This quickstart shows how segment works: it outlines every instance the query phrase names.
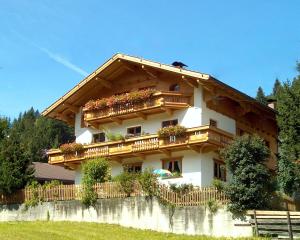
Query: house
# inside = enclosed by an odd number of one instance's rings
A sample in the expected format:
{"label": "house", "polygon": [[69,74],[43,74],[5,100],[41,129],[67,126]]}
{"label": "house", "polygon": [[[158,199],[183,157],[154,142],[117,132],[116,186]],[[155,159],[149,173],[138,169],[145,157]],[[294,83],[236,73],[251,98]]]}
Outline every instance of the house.
{"label": "house", "polygon": [[[147,168],[160,169],[167,169],[173,172],[180,172],[174,178],[162,180],[171,183],[190,183],[200,186],[209,186],[214,178],[226,180],[226,171],[223,160],[219,157],[219,150],[231,141],[235,135],[251,134],[256,133],[264,139],[271,152],[267,165],[271,170],[275,171],[275,156],[277,152],[277,127],[275,117],[275,110],[258,102],[245,94],[223,83],[210,75],[139,58],[122,54],[116,54],[72,89],[46,109],[42,114],[48,117],[62,120],[75,127],[76,142],[83,144],[82,150],[66,153],[59,149],[48,150],[49,164],[64,166],[76,171],[75,183],[80,183],[81,177],[81,163],[96,156],[109,158],[111,166],[111,173],[114,177],[125,169],[137,172]],[[168,132],[158,135],[158,131],[161,127],[184,126],[186,130],[178,128],[180,133],[176,136],[168,136]]]}
{"label": "house", "polygon": [[32,163],[32,167],[34,170],[34,176],[35,180],[41,184],[44,184],[45,182],[49,182],[53,180],[57,180],[66,185],[75,183],[75,173],[73,170],[65,169],[64,167],[55,165],[51,165],[47,163],[38,162],[34,162]]}

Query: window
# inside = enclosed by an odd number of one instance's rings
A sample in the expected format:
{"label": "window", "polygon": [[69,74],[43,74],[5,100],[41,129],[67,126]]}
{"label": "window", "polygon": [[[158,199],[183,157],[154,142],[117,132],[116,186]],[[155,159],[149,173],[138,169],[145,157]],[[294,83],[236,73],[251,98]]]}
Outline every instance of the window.
{"label": "window", "polygon": [[226,181],[226,167],[224,163],[224,162],[216,160],[214,160],[214,178],[224,181]]}
{"label": "window", "polygon": [[171,158],[169,159],[162,159],[162,168],[168,170],[173,173],[176,172],[181,173],[182,171],[182,158]]}
{"label": "window", "polygon": [[133,127],[127,128],[127,135],[132,136],[140,136],[141,134],[141,126],[137,126]]}
{"label": "window", "polygon": [[217,127],[217,121],[213,119],[210,119],[209,121],[209,125],[213,127]]}
{"label": "window", "polygon": [[180,91],[180,87],[179,84],[174,84],[169,87],[169,91],[176,91],[176,92]]}
{"label": "window", "polygon": [[164,121],[163,120],[162,125],[163,129],[165,127],[171,126],[175,126],[178,125],[178,119],[172,119],[174,120],[170,120]]}
{"label": "window", "polygon": [[93,135],[93,143],[104,142],[105,142],[105,133],[101,132],[102,133],[94,134]]}
{"label": "window", "polygon": [[142,171],[142,163],[129,163],[131,164],[127,164],[122,167],[124,167],[124,171],[130,172],[134,172],[138,173]]}

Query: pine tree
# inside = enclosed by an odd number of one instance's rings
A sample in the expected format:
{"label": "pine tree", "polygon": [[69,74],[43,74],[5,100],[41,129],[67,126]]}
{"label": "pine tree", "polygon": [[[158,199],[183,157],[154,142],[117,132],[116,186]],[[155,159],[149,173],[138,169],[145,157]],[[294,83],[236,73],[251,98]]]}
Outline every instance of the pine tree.
{"label": "pine tree", "polygon": [[266,97],[264,92],[262,88],[260,86],[257,91],[256,100],[265,105],[267,105],[267,97]]}
{"label": "pine tree", "polygon": [[271,96],[275,98],[276,99],[279,92],[281,88],[282,87],[280,82],[278,78],[275,79],[277,80],[275,80]]}
{"label": "pine tree", "polygon": [[[279,185],[284,192],[291,194],[295,191],[300,189],[300,174],[299,164],[296,163],[296,161],[300,160],[300,74],[298,77],[294,78],[292,82],[288,81],[284,83],[280,90],[277,94],[277,112],[278,110],[277,120],[280,131],[279,132],[279,142],[280,140],[279,149],[278,174],[278,181]],[[298,63],[299,71],[300,67]]]}

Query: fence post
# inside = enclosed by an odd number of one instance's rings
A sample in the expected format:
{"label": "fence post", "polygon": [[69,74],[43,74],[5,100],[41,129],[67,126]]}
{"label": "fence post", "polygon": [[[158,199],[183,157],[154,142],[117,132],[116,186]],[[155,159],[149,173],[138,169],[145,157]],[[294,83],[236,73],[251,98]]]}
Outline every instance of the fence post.
{"label": "fence post", "polygon": [[287,223],[288,227],[289,239],[293,240],[293,235],[291,222],[290,215],[289,211],[285,212],[287,213]]}
{"label": "fence post", "polygon": [[259,236],[259,232],[258,227],[256,214],[256,210],[252,211],[254,212],[254,216],[255,226],[255,232],[256,236]]}

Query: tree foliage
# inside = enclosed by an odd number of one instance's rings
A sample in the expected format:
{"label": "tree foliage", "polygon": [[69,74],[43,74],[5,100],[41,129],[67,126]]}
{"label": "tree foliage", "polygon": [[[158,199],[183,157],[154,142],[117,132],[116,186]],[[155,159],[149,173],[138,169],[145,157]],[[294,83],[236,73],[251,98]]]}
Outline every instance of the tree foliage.
{"label": "tree foliage", "polygon": [[88,161],[82,165],[83,179],[82,177],[83,192],[82,190],[81,202],[87,207],[89,207],[95,205],[97,199],[97,195],[93,187],[96,183],[101,183],[107,181],[109,178],[109,165],[107,160],[103,158],[96,158]]}
{"label": "tree foliage", "polygon": [[[280,90],[277,94],[277,112],[278,110],[277,120],[279,128],[279,150],[278,173],[278,181],[279,185],[284,192],[290,194],[299,189],[300,183],[300,172],[299,165],[295,162],[300,159],[300,74],[298,77],[294,78],[292,82],[288,81],[284,83]],[[299,63],[298,66],[300,68]]]}
{"label": "tree foliage", "polygon": [[18,189],[23,188],[32,177],[33,172],[30,168],[32,162],[36,161],[41,162],[47,162],[46,149],[54,147],[58,147],[61,143],[73,140],[72,128],[59,121],[50,119],[40,116],[39,112],[32,109],[20,114],[18,118],[11,122],[6,118],[0,118],[0,192],[7,194],[12,193]]}
{"label": "tree foliage", "polygon": [[260,86],[257,91],[256,100],[265,105],[267,105],[267,98],[262,88]]}
{"label": "tree foliage", "polygon": [[226,165],[232,176],[224,191],[232,202],[229,205],[229,210],[236,215],[238,215],[249,209],[263,209],[268,206],[269,195],[272,189],[271,186],[271,179],[267,167],[265,166],[265,162],[269,155],[269,150],[262,139],[257,136],[244,135],[244,136],[236,138],[232,143],[221,151],[221,155],[225,159]]}

